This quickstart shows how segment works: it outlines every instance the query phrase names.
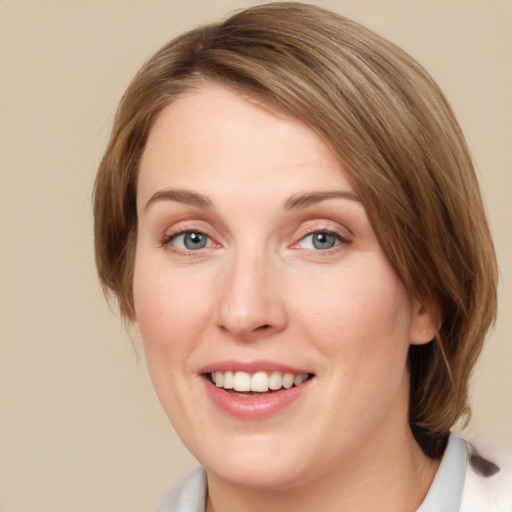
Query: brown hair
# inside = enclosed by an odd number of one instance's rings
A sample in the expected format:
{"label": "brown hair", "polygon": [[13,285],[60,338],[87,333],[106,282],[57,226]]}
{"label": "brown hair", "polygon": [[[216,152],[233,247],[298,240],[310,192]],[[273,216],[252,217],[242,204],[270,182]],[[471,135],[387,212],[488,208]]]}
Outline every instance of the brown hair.
{"label": "brown hair", "polygon": [[388,41],[352,21],[312,5],[278,2],[246,9],[221,22],[197,28],[169,42],[142,67],[123,96],[114,123],[111,139],[98,171],[94,201],[96,263],[103,288],[117,296],[123,317],[131,318],[132,281],[137,224],[136,189],[138,166],[151,126],[162,109],[182,93],[207,79],[257,95],[263,102],[291,113],[318,133],[337,156],[353,186],[362,201],[383,249],[411,294],[432,312],[440,312],[442,325],[431,344],[410,347],[410,423],[417,440],[429,457],[441,455],[450,428],[458,418],[469,413],[467,390],[470,373],[481,350],[485,334],[495,317],[497,269],[495,255],[472,163],[463,135],[444,96],[427,72],[407,54]]}

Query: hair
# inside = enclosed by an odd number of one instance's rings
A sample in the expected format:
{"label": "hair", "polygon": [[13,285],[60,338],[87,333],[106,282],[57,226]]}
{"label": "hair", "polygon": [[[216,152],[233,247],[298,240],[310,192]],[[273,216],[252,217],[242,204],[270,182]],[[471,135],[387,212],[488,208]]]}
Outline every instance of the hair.
{"label": "hair", "polygon": [[98,170],[94,198],[94,229],[97,270],[105,292],[116,296],[123,319],[132,319],[132,284],[137,227],[136,192],[138,168],[148,135],[158,114],[179,95],[209,81],[249,93],[271,107],[285,111],[311,127],[333,151],[362,202],[385,253],[410,293],[438,318],[441,326],[431,343],[409,348],[410,395],[409,420],[414,434],[423,451],[432,458],[442,455],[450,428],[459,418],[469,418],[468,385],[470,375],[496,312],[497,263],[472,162],[463,134],[445,97],[428,73],[404,51],[361,25],[316,6],[297,3],[279,2],[248,8],[220,22],[198,27],[165,44],[137,73],[120,102],[109,143]]}

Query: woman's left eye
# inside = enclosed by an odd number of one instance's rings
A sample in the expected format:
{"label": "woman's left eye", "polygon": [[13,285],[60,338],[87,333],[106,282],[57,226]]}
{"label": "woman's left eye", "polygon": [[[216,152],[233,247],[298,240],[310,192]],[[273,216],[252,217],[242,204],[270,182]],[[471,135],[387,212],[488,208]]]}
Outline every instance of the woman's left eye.
{"label": "woman's left eye", "polygon": [[171,236],[166,243],[170,243],[177,248],[182,250],[193,251],[202,249],[211,246],[212,242],[210,238],[203,233],[196,231],[184,231]]}
{"label": "woman's left eye", "polygon": [[331,249],[343,242],[348,243],[348,240],[345,239],[340,235],[336,233],[327,231],[319,231],[308,234],[298,242],[297,246],[304,249],[311,249],[319,251],[323,251]]}

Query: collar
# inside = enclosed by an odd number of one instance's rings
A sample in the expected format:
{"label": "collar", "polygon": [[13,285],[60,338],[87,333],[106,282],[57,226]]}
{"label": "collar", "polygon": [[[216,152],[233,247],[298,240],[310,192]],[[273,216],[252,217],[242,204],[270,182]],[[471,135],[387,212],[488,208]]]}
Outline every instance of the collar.
{"label": "collar", "polygon": [[426,497],[417,512],[459,512],[463,492],[466,473],[467,455],[466,444],[464,440],[452,433],[449,437],[448,442],[443,458]]}

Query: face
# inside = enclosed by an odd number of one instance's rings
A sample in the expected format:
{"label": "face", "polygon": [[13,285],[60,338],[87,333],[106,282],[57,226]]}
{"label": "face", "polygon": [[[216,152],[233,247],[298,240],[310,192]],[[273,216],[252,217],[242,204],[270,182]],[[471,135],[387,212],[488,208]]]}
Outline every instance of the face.
{"label": "face", "polygon": [[142,337],[150,375],[165,410],[187,447],[213,476],[233,484],[258,487],[291,487],[317,477],[407,429],[408,381],[406,358],[410,342],[420,342],[425,323],[423,308],[411,299],[381,248],[364,209],[339,164],[322,140],[307,125],[212,83],[178,98],[162,112],[151,131],[141,163],[138,185],[138,233],[134,275],[134,321]]}

